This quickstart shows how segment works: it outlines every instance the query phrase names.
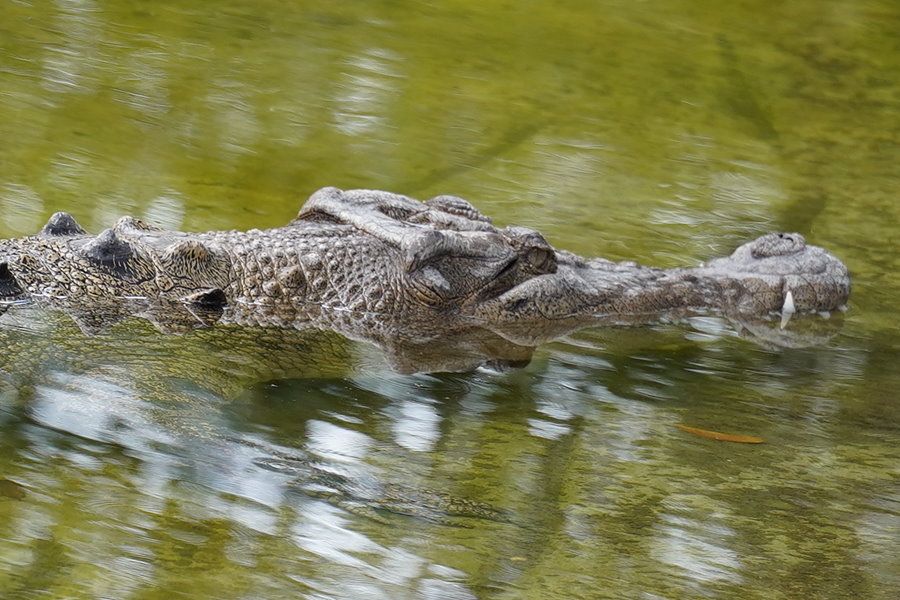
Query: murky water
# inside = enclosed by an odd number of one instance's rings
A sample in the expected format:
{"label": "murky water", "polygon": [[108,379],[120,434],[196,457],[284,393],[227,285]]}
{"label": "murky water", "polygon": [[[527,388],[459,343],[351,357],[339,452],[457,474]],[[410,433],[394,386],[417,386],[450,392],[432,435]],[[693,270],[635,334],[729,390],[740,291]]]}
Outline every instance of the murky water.
{"label": "murky water", "polygon": [[[719,317],[633,328],[594,328],[537,349],[527,366],[509,371],[406,375],[391,370],[377,348],[332,334],[211,329],[171,337],[136,319],[90,337],[62,315],[21,308],[0,317],[0,595],[4,598],[894,598],[900,595],[900,371],[900,333],[896,327],[900,164],[900,9],[890,0],[768,3],[566,1],[550,3],[462,2],[120,2],[8,0],[0,9],[0,236],[31,234],[55,210],[68,210],[94,232],[126,213],[187,230],[274,226],[289,220],[308,193],[323,185],[383,188],[422,197],[448,192],[468,197],[498,222],[538,227],[559,248],[662,265],[695,264],[767,230],[796,230],[845,259],[855,276],[850,310],[822,342],[811,348],[775,349],[746,339]],[[765,444],[732,444],[695,437],[676,424],[762,437]]]}

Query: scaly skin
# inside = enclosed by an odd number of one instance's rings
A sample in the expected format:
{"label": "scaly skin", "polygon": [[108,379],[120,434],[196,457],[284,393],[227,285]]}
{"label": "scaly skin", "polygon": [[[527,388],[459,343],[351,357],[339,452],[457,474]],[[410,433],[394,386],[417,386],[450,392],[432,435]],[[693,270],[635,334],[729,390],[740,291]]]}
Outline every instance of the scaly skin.
{"label": "scaly skin", "polygon": [[400,336],[409,331],[438,333],[478,327],[501,331],[525,324],[535,330],[557,328],[557,323],[626,315],[651,315],[669,311],[716,311],[732,316],[758,316],[776,312],[819,312],[844,308],[851,288],[847,268],[823,248],[807,245],[800,234],[769,234],[741,246],[731,255],[695,268],[658,269],[600,259],[587,260],[552,247],[535,231],[518,227],[497,228],[465,200],[443,195],[424,203],[386,192],[324,188],[312,196],[292,223],[276,229],[198,233],[168,232],[127,217],[96,237],[86,234],[68,214],[57,213],[39,235],[0,242],[0,295],[8,298],[51,297],[88,308],[114,299],[138,297],[214,307],[232,306],[233,321],[281,325],[303,323],[338,329],[364,329],[368,337]]}

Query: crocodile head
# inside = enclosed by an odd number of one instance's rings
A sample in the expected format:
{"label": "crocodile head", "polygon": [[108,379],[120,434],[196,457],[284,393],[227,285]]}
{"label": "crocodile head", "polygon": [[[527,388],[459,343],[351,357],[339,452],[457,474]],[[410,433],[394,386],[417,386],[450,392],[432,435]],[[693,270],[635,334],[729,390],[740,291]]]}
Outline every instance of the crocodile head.
{"label": "crocodile head", "polygon": [[849,293],[849,277],[845,265],[820,247],[808,246],[799,234],[768,234],[740,247],[729,257],[714,260],[700,268],[663,270],[644,267],[629,262],[615,263],[602,259],[586,260],[567,252],[555,250],[538,232],[520,227],[496,228],[466,200],[444,195],[422,203],[400,195],[370,190],[343,191],[326,187],[313,195],[301,211],[300,219],[327,217],[399,248],[403,277],[400,288],[415,301],[436,311],[436,317],[459,314],[483,325],[595,317],[599,315],[649,314],[676,309],[712,309],[735,314],[764,314],[771,311],[827,311],[843,306]]}

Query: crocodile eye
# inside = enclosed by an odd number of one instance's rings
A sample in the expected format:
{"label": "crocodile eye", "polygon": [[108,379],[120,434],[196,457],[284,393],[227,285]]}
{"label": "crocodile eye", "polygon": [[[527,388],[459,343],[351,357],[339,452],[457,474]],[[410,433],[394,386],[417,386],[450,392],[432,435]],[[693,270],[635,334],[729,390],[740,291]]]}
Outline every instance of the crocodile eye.
{"label": "crocodile eye", "polygon": [[405,277],[415,290],[419,301],[429,305],[444,304],[459,304],[468,300],[498,293],[513,286],[519,257],[501,236],[491,232],[471,231],[462,232],[427,230],[410,239],[405,245]]}
{"label": "crocodile eye", "polygon": [[425,304],[433,306],[444,304],[464,302],[469,297],[486,295],[492,296],[508,289],[514,284],[512,277],[515,273],[518,261],[512,253],[501,259],[489,259],[483,256],[458,256],[450,254],[433,257],[427,265],[422,265],[407,275],[407,280],[419,300]]}
{"label": "crocodile eye", "polygon": [[525,257],[525,261],[530,270],[539,273],[552,273],[556,271],[556,259],[555,254],[551,249],[540,247],[530,248]]}
{"label": "crocodile eye", "polygon": [[411,290],[421,303],[436,307],[452,297],[453,291],[450,284],[436,268],[429,265],[417,271],[414,275],[409,278],[411,284]]}
{"label": "crocodile eye", "polygon": [[540,233],[528,228],[516,226],[508,226],[503,231],[507,241],[520,258],[523,275],[530,276],[557,272],[557,259],[555,251]]}

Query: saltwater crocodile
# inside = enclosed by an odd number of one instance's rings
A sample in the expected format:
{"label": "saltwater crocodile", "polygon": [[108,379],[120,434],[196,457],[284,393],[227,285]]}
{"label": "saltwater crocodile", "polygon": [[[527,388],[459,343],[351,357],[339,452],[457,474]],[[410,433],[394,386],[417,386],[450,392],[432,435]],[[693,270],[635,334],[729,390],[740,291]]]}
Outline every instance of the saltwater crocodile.
{"label": "saltwater crocodile", "polygon": [[97,236],[88,235],[69,214],[56,213],[37,236],[0,241],[0,295],[8,301],[48,297],[86,315],[124,299],[172,303],[226,310],[228,322],[273,325],[311,324],[344,332],[365,331],[364,337],[378,341],[402,338],[411,332],[437,336],[474,327],[540,339],[599,318],[636,316],[641,319],[669,312],[714,311],[735,317],[831,311],[845,307],[851,287],[846,265],[824,249],[810,245],[797,233],[770,233],[741,246],[730,255],[692,268],[661,269],[602,259],[586,259],[552,247],[536,230],[513,226],[499,228],[464,199],[441,195],[425,202],[382,191],[322,189],[311,196],[291,223],[278,229],[189,233],[162,230],[128,216]]}

